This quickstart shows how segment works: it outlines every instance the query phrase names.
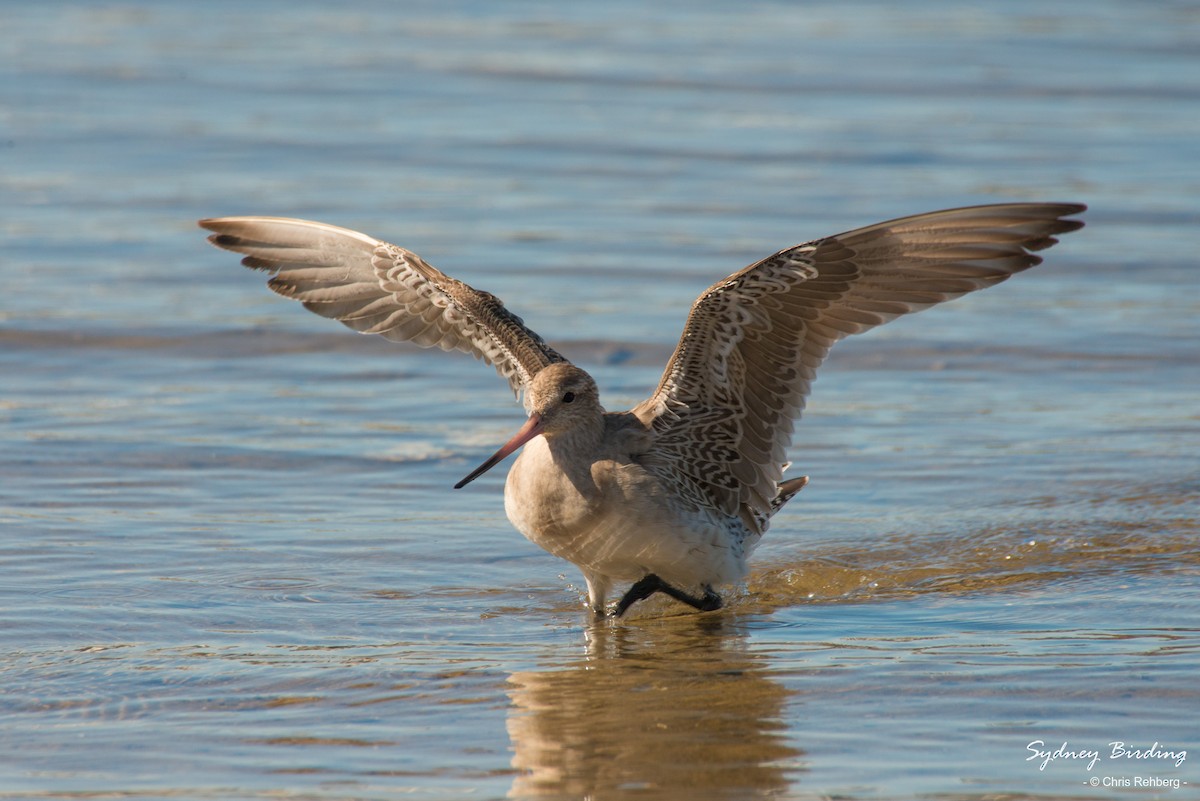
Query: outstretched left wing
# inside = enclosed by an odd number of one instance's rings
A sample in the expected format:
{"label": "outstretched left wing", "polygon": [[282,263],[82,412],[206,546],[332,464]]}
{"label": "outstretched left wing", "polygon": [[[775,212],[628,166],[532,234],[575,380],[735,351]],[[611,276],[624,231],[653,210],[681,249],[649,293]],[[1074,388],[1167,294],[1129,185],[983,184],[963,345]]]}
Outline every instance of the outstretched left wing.
{"label": "outstretched left wing", "polygon": [[565,360],[491,294],[473,288],[442,273],[410,251],[351,230],[319,222],[287,218],[249,216],[199,220],[199,225],[215,233],[208,240],[218,247],[244,254],[243,265],[273,274],[267,286],[280,295],[300,301],[308,309],[363,333],[377,334],[394,341],[410,341],[420,346],[467,352],[493,365],[518,396],[536,373],[549,364]]}

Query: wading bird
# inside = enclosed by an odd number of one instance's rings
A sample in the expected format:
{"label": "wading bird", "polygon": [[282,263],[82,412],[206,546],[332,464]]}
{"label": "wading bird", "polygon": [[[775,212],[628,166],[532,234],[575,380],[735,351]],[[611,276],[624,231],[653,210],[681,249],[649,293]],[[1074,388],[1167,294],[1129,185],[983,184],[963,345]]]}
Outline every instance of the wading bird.
{"label": "wading bird", "polygon": [[449,277],[410,251],[352,230],[299,219],[249,216],[201,220],[213,245],[245,255],[243,265],[270,273],[269,289],[362,333],[472,354],[492,365],[523,401],[529,418],[511,439],[454,487],[461,488],[524,446],[506,478],[504,507],[510,520],[529,540],[582,569],[591,607],[604,616],[614,584],[632,582],[611,613],[620,617],[633,603],[660,592],[705,612],[722,606],[714,587],[743,580],[748,557],[781,507],[806,484],[807,477],[783,479],[792,432],[820,364],[836,340],[994,284],[1041,262],[1035,252],[1057,243],[1055,236],[1082,228],[1080,203],[1016,203],[957,208],[893,220],[784,249],[712,285],[694,302],[679,342],[653,395],[626,412],[605,412],[594,379],[554,350],[495,297]]}

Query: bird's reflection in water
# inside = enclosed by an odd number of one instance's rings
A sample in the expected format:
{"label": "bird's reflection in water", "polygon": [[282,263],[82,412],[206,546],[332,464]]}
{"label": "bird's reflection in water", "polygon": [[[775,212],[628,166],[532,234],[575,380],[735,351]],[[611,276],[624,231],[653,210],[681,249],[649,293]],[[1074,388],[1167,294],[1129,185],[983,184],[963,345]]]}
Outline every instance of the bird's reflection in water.
{"label": "bird's reflection in water", "polygon": [[787,744],[783,719],[787,690],[769,678],[762,661],[747,653],[746,638],[725,615],[689,615],[615,627],[598,622],[588,634],[588,656],[564,669],[512,674],[508,728],[514,751],[513,765],[518,771],[509,797],[619,798],[630,797],[731,798],[774,796],[787,789],[801,752]]}

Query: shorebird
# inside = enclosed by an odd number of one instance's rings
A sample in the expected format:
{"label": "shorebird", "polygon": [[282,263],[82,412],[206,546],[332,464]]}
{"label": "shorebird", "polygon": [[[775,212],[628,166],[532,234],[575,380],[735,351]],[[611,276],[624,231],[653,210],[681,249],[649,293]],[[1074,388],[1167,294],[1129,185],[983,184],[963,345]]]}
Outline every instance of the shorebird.
{"label": "shorebird", "polygon": [[[1081,228],[1084,205],[1071,203],[1011,203],[958,208],[896,219],[786,248],[714,284],[696,300],[654,394],[626,412],[605,412],[594,379],[553,349],[495,296],[453,279],[408,250],[352,230],[300,219],[250,216],[200,220],[213,245],[245,255],[243,265],[272,274],[267,287],[355,330],[421,346],[466,352],[492,365],[524,403],[528,419],[511,439],[454,487],[460,489],[523,447],[508,474],[504,492],[506,516],[530,541],[581,568],[591,608],[599,615],[621,616],[636,602],[660,592],[705,612],[723,604],[715,588],[744,579],[748,559],[773,517],[807,482],[807,477],[785,479],[787,448],[818,368],[836,340],[995,284],[1042,261],[1035,252],[1057,243],[1055,236]],[[615,585],[633,582],[610,612],[607,603]]]}

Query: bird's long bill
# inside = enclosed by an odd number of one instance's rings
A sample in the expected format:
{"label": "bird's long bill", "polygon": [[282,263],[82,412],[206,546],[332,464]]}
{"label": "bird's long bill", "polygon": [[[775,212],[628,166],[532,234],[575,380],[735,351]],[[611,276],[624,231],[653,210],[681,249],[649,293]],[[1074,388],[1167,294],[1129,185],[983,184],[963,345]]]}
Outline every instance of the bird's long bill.
{"label": "bird's long bill", "polygon": [[454,489],[460,489],[493,467],[533,438],[542,432],[542,418],[536,414],[530,416],[518,432],[496,452],[466,477],[454,485]]}

